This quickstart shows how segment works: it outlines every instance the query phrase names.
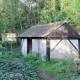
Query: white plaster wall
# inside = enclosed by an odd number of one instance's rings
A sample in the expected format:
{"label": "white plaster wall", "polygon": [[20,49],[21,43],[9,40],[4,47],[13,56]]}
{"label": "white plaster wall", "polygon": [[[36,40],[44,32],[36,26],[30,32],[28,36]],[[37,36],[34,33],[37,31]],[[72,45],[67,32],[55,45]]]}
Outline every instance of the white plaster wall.
{"label": "white plaster wall", "polygon": [[46,40],[44,39],[32,39],[32,51],[39,53],[39,57],[42,59],[44,58],[42,57],[46,55]]}
{"label": "white plaster wall", "polygon": [[21,49],[22,55],[25,55],[23,56],[27,55],[27,39],[22,39],[21,42]]}
{"label": "white plaster wall", "polygon": [[38,54],[38,39],[32,39],[32,50],[33,52],[37,52]]}
{"label": "white plaster wall", "polygon": [[[63,40],[58,44],[54,50],[53,51],[54,46],[61,40],[50,40],[50,58],[60,58],[58,59],[65,58],[79,58],[79,53],[78,52],[68,40]],[[74,39],[76,40],[70,40],[76,47],[78,50],[78,40]]]}
{"label": "white plaster wall", "polygon": [[40,57],[43,61],[44,60],[44,56],[46,56],[46,39],[40,39],[39,42],[39,49]]}
{"label": "white plaster wall", "polygon": [[76,39],[72,40],[74,39],[70,39],[70,41],[74,44],[77,49],[78,49],[78,40]]}

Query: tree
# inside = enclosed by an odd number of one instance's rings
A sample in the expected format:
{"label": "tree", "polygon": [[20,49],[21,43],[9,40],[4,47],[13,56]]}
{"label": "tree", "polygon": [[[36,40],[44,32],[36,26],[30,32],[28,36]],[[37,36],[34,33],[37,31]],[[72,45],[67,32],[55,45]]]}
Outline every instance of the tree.
{"label": "tree", "polygon": [[57,21],[66,20],[75,26],[78,26],[74,28],[77,28],[79,31],[80,19],[80,4],[79,0],[21,0],[23,1],[19,0],[0,0],[0,32],[12,32],[21,33],[25,30],[29,28],[34,25],[40,24],[44,24]]}
{"label": "tree", "polygon": [[66,1],[66,2],[62,2],[62,4],[65,3],[63,4],[65,5],[61,5],[61,9],[65,11],[67,15],[66,15],[65,19],[69,22],[79,31],[80,29],[80,1],[78,0],[69,0],[71,1],[67,0]]}

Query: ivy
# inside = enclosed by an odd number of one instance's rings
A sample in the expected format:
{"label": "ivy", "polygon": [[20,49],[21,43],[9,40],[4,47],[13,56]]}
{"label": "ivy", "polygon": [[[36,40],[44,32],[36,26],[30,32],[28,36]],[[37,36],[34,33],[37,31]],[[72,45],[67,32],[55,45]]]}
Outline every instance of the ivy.
{"label": "ivy", "polygon": [[20,62],[16,62],[4,60],[0,60],[0,80],[41,80],[41,77],[39,76],[39,72],[36,67],[32,66],[34,65],[27,64],[27,66],[25,66]]}

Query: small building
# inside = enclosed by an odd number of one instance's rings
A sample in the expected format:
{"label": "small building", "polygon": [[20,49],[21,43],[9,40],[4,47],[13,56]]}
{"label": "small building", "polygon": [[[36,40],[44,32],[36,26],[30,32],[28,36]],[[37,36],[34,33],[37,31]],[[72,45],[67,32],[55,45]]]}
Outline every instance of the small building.
{"label": "small building", "polygon": [[21,38],[21,47],[22,55],[26,55],[31,51],[39,53],[40,58],[43,59],[43,56],[47,56],[49,60],[52,58],[60,58],[58,59],[65,58],[79,58],[80,50],[80,46],[79,48],[80,44],[80,37],[77,31],[66,21],[58,21],[60,22],[55,22],[47,24],[41,25],[36,26],[32,27],[17,37]]}

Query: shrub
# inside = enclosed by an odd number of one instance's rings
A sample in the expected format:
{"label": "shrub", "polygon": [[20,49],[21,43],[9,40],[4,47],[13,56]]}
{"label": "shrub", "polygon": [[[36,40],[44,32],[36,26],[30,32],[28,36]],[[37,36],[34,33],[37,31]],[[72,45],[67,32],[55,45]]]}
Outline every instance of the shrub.
{"label": "shrub", "polygon": [[28,52],[28,55],[22,57],[22,62],[26,65],[27,64],[31,64],[35,65],[37,62],[38,61],[39,61],[38,57],[38,53],[34,52],[30,52],[29,54]]}

